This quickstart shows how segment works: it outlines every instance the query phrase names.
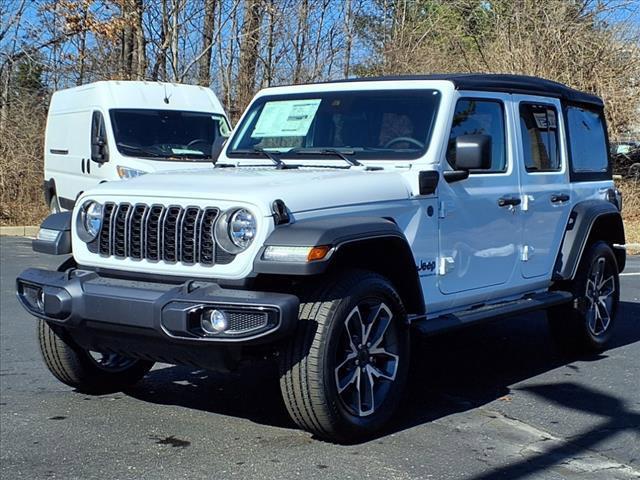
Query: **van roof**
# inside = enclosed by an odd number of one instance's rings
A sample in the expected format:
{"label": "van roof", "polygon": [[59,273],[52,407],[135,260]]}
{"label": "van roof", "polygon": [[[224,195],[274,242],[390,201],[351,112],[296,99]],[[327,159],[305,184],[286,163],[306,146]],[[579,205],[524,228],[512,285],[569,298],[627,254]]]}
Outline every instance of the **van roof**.
{"label": "van roof", "polygon": [[101,106],[106,109],[118,108],[160,109],[219,113],[225,115],[224,109],[212,90],[203,86],[147,81],[133,81],[111,80],[109,81],[100,81],[57,91],[52,95],[50,110],[54,112],[70,111],[89,106]]}
{"label": "van roof", "polygon": [[461,90],[494,91],[549,96],[559,98],[571,102],[595,106],[603,108],[603,101],[598,96],[583,92],[569,87],[561,83],[538,77],[521,75],[503,74],[450,73],[440,73],[438,74],[405,75],[366,77],[332,81],[327,83],[382,81],[418,80],[432,80],[449,81],[453,83],[456,89]]}

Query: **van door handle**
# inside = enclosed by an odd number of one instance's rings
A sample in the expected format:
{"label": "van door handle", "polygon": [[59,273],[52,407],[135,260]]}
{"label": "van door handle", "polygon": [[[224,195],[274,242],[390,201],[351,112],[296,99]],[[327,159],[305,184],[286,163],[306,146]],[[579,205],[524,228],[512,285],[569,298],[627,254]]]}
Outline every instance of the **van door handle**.
{"label": "van door handle", "polygon": [[85,172],[85,160],[83,157],[81,160],[81,168],[83,175]]}
{"label": "van door handle", "polygon": [[563,203],[569,200],[570,196],[567,194],[555,194],[551,195],[551,202],[554,203]]}
{"label": "van door handle", "polygon": [[514,206],[514,207],[521,204],[521,200],[520,198],[510,197],[502,197],[498,199],[498,206],[501,207]]}

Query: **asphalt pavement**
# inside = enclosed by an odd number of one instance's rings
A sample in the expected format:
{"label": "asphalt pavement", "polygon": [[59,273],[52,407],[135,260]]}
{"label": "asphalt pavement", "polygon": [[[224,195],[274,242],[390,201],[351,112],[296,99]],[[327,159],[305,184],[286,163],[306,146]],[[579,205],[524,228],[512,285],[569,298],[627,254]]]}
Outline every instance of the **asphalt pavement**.
{"label": "asphalt pavement", "polygon": [[621,281],[622,294],[613,347],[600,355],[568,356],[552,345],[543,313],[513,318],[419,341],[406,398],[389,428],[371,441],[352,445],[337,445],[321,441],[294,427],[288,418],[278,388],[276,371],[267,365],[231,375],[220,375],[184,367],[158,365],[137,385],[127,392],[96,396],[81,394],[55,380],[42,363],[35,339],[35,322],[17,303],[14,292],[15,276],[26,266],[57,267],[60,258],[32,253],[29,239],[5,237],[0,240],[0,478],[5,479],[288,479],[292,478],[317,479],[621,479],[640,478],[640,257],[631,257]]}

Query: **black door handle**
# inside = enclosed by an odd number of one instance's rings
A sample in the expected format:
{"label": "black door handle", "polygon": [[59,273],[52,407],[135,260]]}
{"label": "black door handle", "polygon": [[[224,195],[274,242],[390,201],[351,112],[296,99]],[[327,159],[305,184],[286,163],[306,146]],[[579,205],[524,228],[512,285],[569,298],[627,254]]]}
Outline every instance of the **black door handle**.
{"label": "black door handle", "polygon": [[502,197],[498,199],[498,206],[501,207],[512,206],[516,206],[521,204],[521,200],[520,198],[508,197]]}
{"label": "black door handle", "polygon": [[83,175],[85,172],[85,160],[83,157],[81,160],[81,168]]}
{"label": "black door handle", "polygon": [[567,194],[553,194],[551,197],[551,202],[554,203],[562,203],[568,201],[571,197]]}

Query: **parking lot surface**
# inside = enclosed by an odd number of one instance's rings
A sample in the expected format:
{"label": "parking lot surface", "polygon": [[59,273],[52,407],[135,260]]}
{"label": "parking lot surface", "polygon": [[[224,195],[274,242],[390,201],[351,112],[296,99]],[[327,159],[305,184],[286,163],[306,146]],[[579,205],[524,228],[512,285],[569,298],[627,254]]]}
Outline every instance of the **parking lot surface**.
{"label": "parking lot surface", "polygon": [[23,311],[15,299],[14,280],[20,270],[29,266],[56,267],[62,259],[33,253],[28,239],[5,237],[0,240],[0,478],[5,479],[42,479],[46,478],[239,479],[366,479],[625,479],[640,477],[640,257],[631,257],[621,281],[621,303],[613,348],[597,356],[567,356],[552,345],[543,313],[524,316],[418,341],[406,400],[389,429],[364,444],[338,445],[323,442],[293,427],[280,397],[276,371],[268,366],[224,376],[184,367],[157,365],[144,380],[127,392],[97,396],[81,394],[55,380],[41,361],[35,338],[35,320]]}

